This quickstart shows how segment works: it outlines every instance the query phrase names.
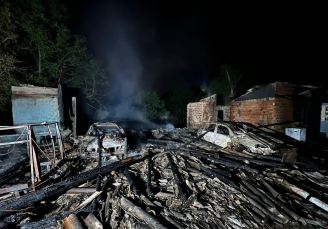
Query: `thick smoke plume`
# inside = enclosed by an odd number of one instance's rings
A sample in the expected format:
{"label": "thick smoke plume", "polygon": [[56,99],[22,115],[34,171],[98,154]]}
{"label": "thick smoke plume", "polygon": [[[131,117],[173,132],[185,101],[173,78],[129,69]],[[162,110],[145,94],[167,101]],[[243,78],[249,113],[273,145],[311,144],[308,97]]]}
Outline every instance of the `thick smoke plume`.
{"label": "thick smoke plume", "polygon": [[134,96],[139,92],[143,82],[141,82],[141,76],[143,73],[142,52],[139,48],[143,46],[138,44],[140,33],[136,28],[138,28],[138,26],[131,22],[123,20],[119,15],[114,21],[119,22],[120,26],[116,25],[111,27],[112,38],[110,42],[108,53],[108,66],[110,81],[110,85],[108,89],[109,97],[105,102],[105,108],[97,113],[97,117],[98,121],[134,120],[143,122],[145,124],[151,129],[160,127],[146,119],[144,114],[134,106]]}

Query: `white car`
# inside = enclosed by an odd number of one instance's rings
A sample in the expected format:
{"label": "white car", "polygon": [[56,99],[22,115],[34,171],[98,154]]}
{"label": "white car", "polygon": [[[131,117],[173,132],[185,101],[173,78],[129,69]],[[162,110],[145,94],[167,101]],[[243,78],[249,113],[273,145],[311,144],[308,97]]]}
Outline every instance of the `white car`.
{"label": "white car", "polygon": [[118,125],[114,123],[93,123],[89,128],[85,136],[82,137],[82,147],[89,153],[93,153],[91,152],[97,153],[99,148],[98,135],[100,140],[100,147],[102,148],[104,157],[111,155],[117,155],[120,157],[122,157],[127,147],[127,140],[126,135],[123,129]]}
{"label": "white car", "polygon": [[207,130],[211,130],[206,134],[204,135],[203,139],[207,141],[222,147],[225,148],[231,145],[236,145],[234,146],[241,145],[248,149],[253,153],[264,154],[270,154],[278,152],[273,150],[270,147],[266,146],[262,143],[251,137],[247,134],[245,132],[232,130],[228,124],[218,123],[209,123],[209,128],[199,129],[198,135],[204,134]]}

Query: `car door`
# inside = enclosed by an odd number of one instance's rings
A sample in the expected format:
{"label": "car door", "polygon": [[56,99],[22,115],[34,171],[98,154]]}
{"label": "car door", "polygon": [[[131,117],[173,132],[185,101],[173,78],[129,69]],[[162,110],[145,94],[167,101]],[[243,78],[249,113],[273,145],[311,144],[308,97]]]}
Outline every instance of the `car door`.
{"label": "car door", "polygon": [[[229,130],[225,127],[220,125],[220,128],[226,128],[227,130],[228,131],[223,131],[220,133],[218,133],[218,125],[216,125],[214,131],[208,132],[204,137],[205,140],[212,143],[222,147],[227,147],[228,143],[231,142],[231,136],[229,135],[230,130]],[[226,132],[226,133],[222,133],[222,132]],[[227,132],[228,134],[226,134]]]}

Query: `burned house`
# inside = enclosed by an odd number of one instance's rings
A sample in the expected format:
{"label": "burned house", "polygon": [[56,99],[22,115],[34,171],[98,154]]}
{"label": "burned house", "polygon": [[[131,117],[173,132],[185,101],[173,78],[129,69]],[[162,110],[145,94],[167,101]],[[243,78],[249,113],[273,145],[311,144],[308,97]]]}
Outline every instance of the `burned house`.
{"label": "burned house", "polygon": [[[243,95],[233,100],[230,105],[231,107],[231,114],[230,121],[239,122],[243,122],[250,123],[256,125],[267,125],[279,123],[288,122],[294,121],[293,112],[293,84],[287,83],[277,82],[257,89],[254,89]],[[273,128],[279,131],[284,132],[285,127],[289,127],[288,124],[286,125],[273,126]]]}
{"label": "burned house", "polygon": [[63,114],[62,93],[61,86],[54,88],[38,87],[31,85],[24,85],[20,86],[12,86],[12,101],[13,125],[18,125],[46,122],[57,122],[61,130],[65,129],[64,128],[64,118]]}
{"label": "burned house", "polygon": [[[89,168],[83,165],[88,162],[78,156],[79,147],[66,154],[70,157],[65,158],[39,180],[35,183],[35,190],[20,185],[20,196],[15,197],[11,195],[18,186],[1,186],[0,194],[0,228],[66,228],[74,224],[76,228],[158,228],[162,229],[169,228],[251,228],[305,228],[326,227],[328,223],[328,211],[327,198],[324,193],[327,189],[327,172],[323,160],[307,157],[300,157],[293,167],[283,162],[279,154],[269,155],[243,151],[236,148],[220,147],[202,139],[203,134],[197,137],[195,130],[185,128],[170,131],[158,129],[155,136],[149,136],[148,142],[141,155],[110,162],[106,165]],[[255,126],[233,123],[235,135],[241,131],[259,134],[263,140],[265,135],[255,131]],[[281,147],[281,141],[274,138],[268,133],[266,142],[273,148]],[[240,137],[238,141],[244,141]]]}
{"label": "burned house", "polygon": [[[262,127],[282,122],[284,126],[295,121],[295,112],[319,107],[322,90],[294,87],[286,83],[276,83],[251,91],[236,99],[228,106],[217,105],[216,95],[203,99],[199,102],[188,104],[188,126],[193,128],[154,129],[144,136],[145,144],[128,152],[126,132],[116,123],[93,123],[84,136],[72,136],[64,131],[60,131],[57,122],[49,123],[45,122],[8,127],[0,127],[2,131],[24,129],[13,135],[0,137],[0,163],[5,162],[0,169],[0,228],[21,228],[25,229],[40,228],[118,228],[152,228],[156,229],[175,228],[209,229],[222,228],[321,228],[328,227],[328,209],[327,184],[328,176],[326,159],[320,156],[321,151],[311,148],[303,142],[299,143],[285,136],[277,135],[278,128],[273,131],[264,131]],[[317,122],[324,122],[326,113],[322,113]],[[299,146],[312,153],[303,154],[299,150]],[[205,123],[214,129],[201,128]],[[40,104],[39,97],[35,96],[35,104]],[[307,112],[302,112],[301,117],[309,117]],[[55,93],[46,99],[56,99]],[[52,110],[57,102],[50,103]],[[49,126],[54,125],[55,131]],[[22,143],[24,147],[17,147]]]}
{"label": "burned house", "polygon": [[[216,94],[194,103],[189,103],[187,107],[187,127],[194,128],[200,128],[207,122],[229,121],[236,122],[243,122],[252,124],[258,126],[270,127],[272,130],[285,133],[287,128],[291,135],[299,135],[296,139],[305,139],[304,133],[306,132],[306,139],[313,139],[318,137],[320,133],[327,134],[327,124],[328,116],[326,112],[327,93],[324,87],[303,86],[295,85],[285,82],[277,82],[260,87],[256,87],[249,89],[247,93],[235,99],[228,105],[217,105]],[[292,128],[290,131],[288,128]]]}
{"label": "burned house", "polygon": [[289,83],[283,83],[277,82],[258,89],[254,89],[243,95],[235,99],[228,105],[216,105],[216,95],[203,99],[198,102],[188,104],[187,111],[187,126],[195,128],[202,126],[206,121],[214,122],[222,120],[224,121],[247,122],[256,125],[265,125],[280,122],[284,122],[293,121],[293,102],[291,97],[293,94],[293,85]]}

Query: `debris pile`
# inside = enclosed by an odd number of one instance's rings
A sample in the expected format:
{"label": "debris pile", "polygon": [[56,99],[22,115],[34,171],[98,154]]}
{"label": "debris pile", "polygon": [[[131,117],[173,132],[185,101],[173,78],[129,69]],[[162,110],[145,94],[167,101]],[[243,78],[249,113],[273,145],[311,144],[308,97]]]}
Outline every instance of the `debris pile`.
{"label": "debris pile", "polygon": [[36,192],[31,191],[16,199],[0,200],[0,228],[97,228],[203,228],[207,229],[228,228],[322,228],[328,227],[328,176],[324,160],[299,155],[295,161],[296,150],[294,146],[257,130],[253,127],[235,123],[230,126],[234,133],[241,132],[271,149],[275,153],[255,153],[240,140],[233,140],[225,148],[203,139],[210,130],[199,132],[187,129],[177,129],[170,131],[160,129],[155,131],[139,155],[121,160],[113,161],[101,167],[89,168],[86,159],[78,156],[66,159],[58,166],[65,169],[51,171],[44,183],[36,185]]}

